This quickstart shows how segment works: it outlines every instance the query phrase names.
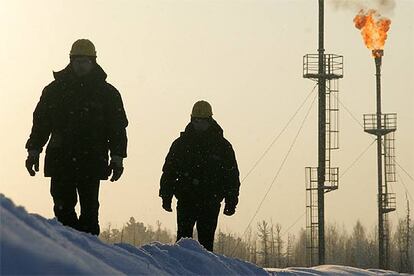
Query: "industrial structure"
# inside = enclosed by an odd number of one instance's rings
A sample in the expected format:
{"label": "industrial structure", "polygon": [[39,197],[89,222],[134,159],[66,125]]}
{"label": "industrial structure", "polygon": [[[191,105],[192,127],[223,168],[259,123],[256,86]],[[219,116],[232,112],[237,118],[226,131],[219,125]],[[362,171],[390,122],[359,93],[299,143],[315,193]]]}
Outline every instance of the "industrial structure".
{"label": "industrial structure", "polygon": [[310,266],[325,264],[325,218],[324,195],[326,193],[338,189],[339,171],[339,167],[331,167],[331,150],[339,148],[338,110],[338,80],[343,77],[343,56],[332,54],[325,54],[324,43],[324,0],[319,0],[319,17],[318,54],[308,54],[303,57],[303,77],[312,80],[317,81],[318,85],[318,167],[306,167],[305,171],[306,179],[306,254],[309,267]]}
{"label": "industrial structure", "polygon": [[364,114],[364,131],[368,133],[376,136],[377,144],[378,193],[378,246],[379,268],[384,269],[389,269],[389,251],[390,233],[388,219],[388,213],[396,210],[396,198],[394,193],[389,193],[388,183],[396,181],[395,150],[395,144],[394,134],[397,124],[397,117],[396,113],[383,114],[381,108],[381,70],[383,50],[371,50],[375,59],[376,71],[376,114]]}

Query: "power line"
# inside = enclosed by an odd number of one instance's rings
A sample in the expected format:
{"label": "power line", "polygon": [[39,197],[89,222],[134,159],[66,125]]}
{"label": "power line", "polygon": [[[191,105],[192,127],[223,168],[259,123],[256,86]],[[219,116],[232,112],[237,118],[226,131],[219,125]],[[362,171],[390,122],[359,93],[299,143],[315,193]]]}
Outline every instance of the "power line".
{"label": "power line", "polygon": [[400,181],[404,187],[405,189],[406,194],[408,194],[411,199],[412,202],[414,202],[414,200],[408,189],[405,184],[402,177],[401,176],[397,171],[397,176],[399,177]]}
{"label": "power line", "polygon": [[342,177],[357,163],[370,148],[374,143],[376,140],[375,138],[362,152],[347,168],[347,169],[344,170],[340,177]]}
{"label": "power line", "polygon": [[395,159],[394,157],[395,164],[396,163],[397,164],[399,168],[403,170],[408,177],[414,182],[414,178],[399,164]]}
{"label": "power line", "polygon": [[[316,94],[302,122],[284,158],[276,174],[268,188],[266,192],[258,206],[253,216],[249,222],[241,237],[242,239],[248,230],[252,222],[255,218],[259,211],[263,203],[270,191],[272,187],[279,175],[287,159],[295,144],[300,133],[304,126],[304,124],[309,115],[312,108],[317,97],[316,98]],[[239,240],[233,250],[231,254],[231,256],[233,255],[238,246],[240,242],[240,240]]]}
{"label": "power line", "polygon": [[282,236],[284,236],[289,233],[289,230],[295,226],[304,216],[306,213],[306,211],[304,212],[295,220],[293,224],[288,227],[287,230],[284,231],[284,233],[282,233]]}
{"label": "power line", "polygon": [[290,118],[286,124],[276,137],[275,137],[271,143],[266,149],[264,152],[254,164],[252,167],[244,177],[241,181],[242,184],[244,181],[251,173],[257,166],[275,143],[285,131],[290,124],[305,104],[309,98],[313,93],[314,92],[317,85],[316,83],[315,85],[311,91],[306,97],[299,107],[297,109],[293,115]]}
{"label": "power line", "polygon": [[362,123],[355,117],[357,116],[354,116],[352,112],[342,103],[336,95],[335,96],[340,104],[348,113],[354,120],[357,124],[361,126],[362,129],[364,129],[364,127]]}

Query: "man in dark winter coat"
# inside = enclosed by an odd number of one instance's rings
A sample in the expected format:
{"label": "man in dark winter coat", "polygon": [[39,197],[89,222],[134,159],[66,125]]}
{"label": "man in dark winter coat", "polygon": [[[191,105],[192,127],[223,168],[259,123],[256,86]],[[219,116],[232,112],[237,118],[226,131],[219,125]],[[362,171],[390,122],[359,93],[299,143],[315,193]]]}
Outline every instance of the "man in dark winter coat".
{"label": "man in dark winter coat", "polygon": [[209,251],[213,251],[214,235],[217,225],[222,200],[225,199],[224,214],[230,216],[234,214],[238,202],[239,188],[240,184],[237,164],[232,146],[223,136],[223,130],[212,117],[212,110],[210,104],[205,101],[200,101],[194,104],[191,116],[191,121],[179,138],[174,141],[166,158],[160,182],[160,190],[159,195],[162,199],[163,203],[162,207],[168,212],[172,212],[171,203],[173,195],[177,198],[177,222],[178,226],[177,241],[183,237],[192,237],[194,225],[197,224],[198,241]]}
{"label": "man in dark winter coat", "polygon": [[[62,224],[96,235],[100,233],[98,218],[99,203],[98,198],[100,180],[105,180],[112,174],[111,181],[117,181],[123,173],[123,160],[126,156],[127,141],[126,130],[128,123],[120,94],[113,86],[106,82],[107,75],[96,62],[96,53],[94,45],[89,40],[81,39],[73,43],[70,55],[70,64],[62,71],[54,73],[55,80],[44,88],[39,102],[33,114],[33,125],[30,136],[26,144],[28,155],[25,166],[32,177],[39,168],[39,156],[44,146],[48,142],[45,159],[44,173],[46,177],[51,177],[51,194],[53,198],[55,215]],[[77,203],[77,193],[79,196],[81,211],[79,219],[74,209]],[[110,151],[111,160],[108,166],[108,151]]]}

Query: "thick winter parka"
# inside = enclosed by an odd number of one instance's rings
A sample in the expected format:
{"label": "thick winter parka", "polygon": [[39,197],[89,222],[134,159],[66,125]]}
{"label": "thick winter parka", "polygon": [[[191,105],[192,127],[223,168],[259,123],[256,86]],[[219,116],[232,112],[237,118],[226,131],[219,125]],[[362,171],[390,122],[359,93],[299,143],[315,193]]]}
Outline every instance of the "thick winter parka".
{"label": "thick winter parka", "polygon": [[208,205],[217,205],[225,198],[226,202],[235,206],[237,205],[240,185],[239,176],[239,172],[234,152],[232,146],[223,136],[223,131],[216,121],[212,120],[212,124],[205,132],[197,133],[194,129],[191,123],[187,125],[185,131],[174,141],[166,158],[160,183],[160,196],[165,199],[171,199],[174,195],[178,200],[179,205],[183,206]]}
{"label": "thick winter parka", "polygon": [[109,174],[108,163],[108,149],[112,155],[126,157],[127,140],[126,129],[128,122],[120,94],[113,86],[106,82],[107,75],[98,64],[91,73],[84,77],[77,77],[73,72],[69,64],[64,70],[54,73],[55,80],[43,89],[42,95],[33,115],[33,125],[31,133],[26,145],[27,149],[41,152],[45,144],[49,141],[46,151],[44,171],[45,176],[62,178],[89,177],[93,179],[107,179]]}

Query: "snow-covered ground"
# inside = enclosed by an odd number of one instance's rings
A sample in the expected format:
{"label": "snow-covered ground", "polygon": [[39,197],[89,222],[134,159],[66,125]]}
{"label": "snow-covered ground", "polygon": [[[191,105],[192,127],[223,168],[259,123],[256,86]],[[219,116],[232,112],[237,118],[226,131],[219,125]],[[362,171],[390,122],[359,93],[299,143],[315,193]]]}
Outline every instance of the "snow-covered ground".
{"label": "snow-covered ground", "polygon": [[0,193],[0,232],[0,275],[31,275],[35,274],[50,275],[79,275],[83,274],[104,275],[118,275],[122,274],[135,275],[274,275],[397,275],[399,273],[363,270],[350,267],[338,266],[321,266],[313,268],[263,269],[247,262],[208,252],[196,241],[189,239],[184,239],[173,245],[160,244],[155,242],[138,248],[127,244],[108,245],[100,241],[97,237],[74,230],[63,226],[54,219],[50,220],[34,214],[30,214],[22,207],[16,207],[10,199]]}
{"label": "snow-covered ground", "polygon": [[408,274],[402,274],[392,271],[388,271],[376,269],[372,269],[366,270],[352,267],[335,265],[324,265],[311,268],[297,268],[275,269],[267,269],[270,275],[287,276],[299,275],[308,276],[314,276],[345,275],[365,276],[368,275],[389,275],[387,276],[396,275],[410,275]]}

